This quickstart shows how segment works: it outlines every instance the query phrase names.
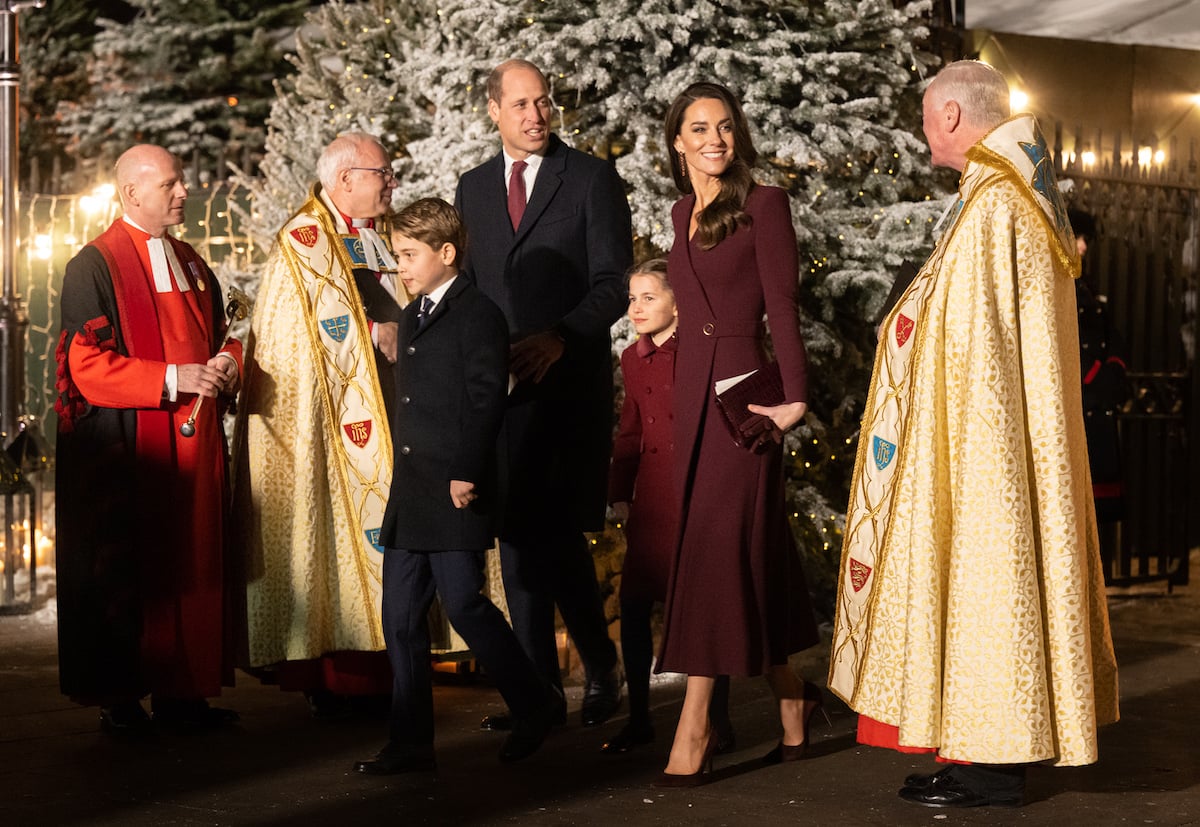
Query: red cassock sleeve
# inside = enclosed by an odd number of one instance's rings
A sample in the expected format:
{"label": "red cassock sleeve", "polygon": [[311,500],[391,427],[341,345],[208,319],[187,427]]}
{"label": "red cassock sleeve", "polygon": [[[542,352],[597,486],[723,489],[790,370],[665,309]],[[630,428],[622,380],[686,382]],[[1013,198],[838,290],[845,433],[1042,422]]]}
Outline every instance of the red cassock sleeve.
{"label": "red cassock sleeve", "polygon": [[[156,408],[161,406],[167,362],[124,356],[111,349],[103,349],[87,340],[83,335],[77,333],[69,349],[69,366],[71,378],[85,398],[93,405],[112,408]],[[240,343],[236,355],[241,368]]]}

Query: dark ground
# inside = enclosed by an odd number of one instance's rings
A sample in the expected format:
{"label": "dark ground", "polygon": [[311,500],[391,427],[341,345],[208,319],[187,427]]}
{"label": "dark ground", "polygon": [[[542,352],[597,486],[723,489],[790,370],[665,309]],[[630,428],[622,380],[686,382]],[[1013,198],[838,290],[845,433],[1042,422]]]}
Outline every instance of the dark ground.
{"label": "dark ground", "polygon": [[[1025,808],[950,811],[922,808],[899,800],[895,794],[906,773],[932,769],[931,760],[861,747],[853,741],[854,716],[827,695],[832,727],[815,719],[811,759],[767,768],[756,761],[779,737],[770,696],[763,680],[735,680],[732,707],[740,751],[717,759],[716,781],[694,790],[656,790],[648,785],[664,765],[682,690],[680,683],[660,685],[654,692],[659,740],[651,746],[618,758],[599,754],[598,745],[621,725],[621,718],[597,730],[578,726],[579,687],[573,688],[571,720],[531,759],[512,766],[496,762],[499,736],[477,730],[480,716],[501,707],[497,694],[484,684],[449,675],[436,690],[439,773],[387,778],[359,777],[350,771],[354,759],[368,757],[383,743],[383,719],[366,716],[342,722],[315,722],[300,696],[281,692],[240,673],[238,683],[219,703],[242,713],[235,729],[207,735],[157,735],[136,743],[100,735],[95,710],[76,707],[58,693],[53,613],[0,618],[0,825],[461,824],[605,824],[1026,825],[1200,824],[1200,590],[1195,584],[1174,592],[1109,598],[1121,674],[1122,722],[1101,731],[1101,763],[1086,768],[1031,768]],[[819,647],[796,662],[810,679],[822,681],[827,647]]]}

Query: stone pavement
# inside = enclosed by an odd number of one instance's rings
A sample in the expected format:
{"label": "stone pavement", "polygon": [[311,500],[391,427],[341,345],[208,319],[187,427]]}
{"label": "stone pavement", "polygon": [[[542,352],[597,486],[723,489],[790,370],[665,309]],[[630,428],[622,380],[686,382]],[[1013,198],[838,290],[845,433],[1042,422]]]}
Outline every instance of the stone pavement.
{"label": "stone pavement", "polygon": [[[136,743],[101,736],[95,710],[75,707],[58,693],[53,613],[0,618],[0,825],[208,825],[407,824],[967,825],[1200,824],[1200,586],[1110,599],[1110,609],[1121,668],[1122,721],[1101,732],[1101,763],[1087,768],[1032,768],[1025,808],[945,811],[914,806],[896,798],[901,778],[933,767],[929,759],[860,747],[853,741],[854,716],[829,697],[830,727],[818,716],[811,759],[767,768],[757,761],[778,738],[773,706],[763,680],[734,680],[732,706],[740,751],[718,759],[714,783],[691,790],[655,790],[648,785],[664,764],[682,687],[667,681],[654,689],[659,743],[622,757],[601,756],[597,747],[622,721],[594,730],[578,726],[579,687],[572,690],[572,719],[534,757],[513,766],[496,762],[499,736],[477,730],[480,717],[501,707],[497,693],[481,682],[448,675],[436,689],[439,774],[378,778],[359,777],[350,771],[353,760],[371,755],[383,742],[383,721],[368,717],[333,723],[312,720],[302,699],[242,675],[219,703],[242,713],[237,728],[206,735],[156,735]],[[796,662],[810,679],[823,679],[826,648],[819,647]]]}

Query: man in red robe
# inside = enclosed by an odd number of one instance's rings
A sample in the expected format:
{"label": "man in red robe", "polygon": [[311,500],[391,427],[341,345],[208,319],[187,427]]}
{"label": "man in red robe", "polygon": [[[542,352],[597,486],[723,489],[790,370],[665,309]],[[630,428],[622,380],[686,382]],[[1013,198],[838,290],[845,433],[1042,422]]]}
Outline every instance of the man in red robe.
{"label": "man in red robe", "polygon": [[[167,235],[166,229],[183,221],[187,192],[179,159],[160,146],[138,145],[125,152],[116,163],[116,178],[125,214],[67,263],[62,290],[62,327],[57,353],[58,402],[57,547],[60,682],[63,693],[82,704],[100,706],[101,729],[111,732],[140,731],[151,723],[139,700],[149,693],[155,722],[203,729],[236,720],[236,713],[209,706],[206,699],[232,683],[232,656],[228,641],[223,518],[227,500],[225,444],[220,419],[224,406],[215,397],[237,391],[241,372],[241,343],[224,343],[225,327],[220,289],[213,273],[193,248]],[[195,410],[195,434],[185,439],[179,430]]]}

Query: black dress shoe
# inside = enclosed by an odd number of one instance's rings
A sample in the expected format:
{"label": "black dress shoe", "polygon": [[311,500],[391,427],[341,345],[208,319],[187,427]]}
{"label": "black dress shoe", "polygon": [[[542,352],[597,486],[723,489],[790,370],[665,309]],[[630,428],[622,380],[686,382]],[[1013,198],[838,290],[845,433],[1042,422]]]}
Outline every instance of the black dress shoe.
{"label": "black dress shoe", "polygon": [[153,721],[157,724],[182,730],[203,731],[214,730],[235,723],[240,717],[236,711],[224,708],[210,706],[205,699],[188,699],[154,698],[152,704]]}
{"label": "black dress shoe", "polygon": [[100,729],[107,734],[126,736],[146,734],[152,730],[152,721],[139,701],[127,701],[100,708]]}
{"label": "black dress shoe", "polygon": [[406,745],[388,744],[374,758],[355,762],[354,772],[370,775],[392,775],[406,773],[436,771],[436,763],[432,747],[424,748]]}
{"label": "black dress shoe", "polygon": [[914,773],[907,776],[904,781],[904,787],[909,788],[919,788],[926,787],[936,779],[941,776],[949,773],[954,765],[948,765],[937,772],[930,774],[926,774]]}
{"label": "black dress shoe", "polygon": [[903,799],[923,806],[941,808],[964,808],[981,806],[1020,807],[1022,803],[1021,797],[999,797],[977,791],[967,786],[956,776],[951,767],[950,771],[937,773],[928,781],[919,786],[906,786],[900,790],[899,796]]}
{"label": "black dress shoe", "polygon": [[515,762],[528,757],[538,750],[549,733],[560,720],[561,710],[558,699],[554,699],[537,712],[528,716],[514,718],[512,730],[505,740],[499,752],[499,761],[506,763]]}
{"label": "black dress shoe", "polygon": [[507,713],[499,713],[487,715],[481,720],[480,727],[483,731],[503,732],[507,732],[512,730],[513,722],[512,716]]}
{"label": "black dress shoe", "polygon": [[581,710],[581,719],[583,726],[588,727],[600,725],[608,720],[620,706],[621,696],[621,682],[618,670],[614,669],[599,678],[590,678],[586,683]]}
{"label": "black dress shoe", "polygon": [[652,743],[655,738],[655,730],[651,724],[636,725],[628,722],[614,737],[602,745],[601,752],[608,754],[625,754],[637,746]]}
{"label": "black dress shoe", "polygon": [[[513,728],[513,717],[508,713],[497,713],[485,716],[481,721],[480,729],[485,731],[500,732],[510,732]],[[560,726],[565,725],[567,717],[566,700],[556,691],[557,699],[555,703],[556,710],[552,726]]]}

